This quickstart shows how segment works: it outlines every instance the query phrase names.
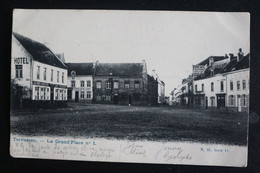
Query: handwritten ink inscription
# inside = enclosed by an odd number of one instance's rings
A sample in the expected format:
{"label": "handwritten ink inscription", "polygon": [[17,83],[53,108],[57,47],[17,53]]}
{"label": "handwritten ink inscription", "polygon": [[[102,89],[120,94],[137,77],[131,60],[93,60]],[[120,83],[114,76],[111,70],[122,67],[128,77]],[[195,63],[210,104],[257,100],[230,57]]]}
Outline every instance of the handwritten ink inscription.
{"label": "handwritten ink inscription", "polygon": [[181,147],[173,147],[165,146],[163,145],[161,149],[156,152],[154,159],[157,160],[163,160],[167,162],[170,161],[178,161],[182,162],[184,160],[192,160],[192,158],[189,154],[185,153]]}

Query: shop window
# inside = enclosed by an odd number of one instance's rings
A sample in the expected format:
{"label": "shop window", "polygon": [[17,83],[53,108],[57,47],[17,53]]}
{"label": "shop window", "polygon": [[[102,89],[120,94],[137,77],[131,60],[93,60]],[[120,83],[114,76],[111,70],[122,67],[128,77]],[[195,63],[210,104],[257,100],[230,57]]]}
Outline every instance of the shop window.
{"label": "shop window", "polygon": [[106,101],[110,101],[111,100],[111,96],[108,92],[108,94],[106,94],[106,98],[105,99]]}
{"label": "shop window", "polygon": [[35,87],[35,100],[39,100],[39,87]]}
{"label": "shop window", "polygon": [[101,95],[102,94],[98,93],[97,94],[96,100],[99,101],[101,100]]}

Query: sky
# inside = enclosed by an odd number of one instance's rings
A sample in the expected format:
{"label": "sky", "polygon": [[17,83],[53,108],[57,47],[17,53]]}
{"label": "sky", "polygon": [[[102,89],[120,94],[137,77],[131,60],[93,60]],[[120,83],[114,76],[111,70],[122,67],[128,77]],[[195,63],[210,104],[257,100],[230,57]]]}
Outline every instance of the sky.
{"label": "sky", "polygon": [[230,53],[237,54],[240,47],[245,54],[249,53],[250,23],[250,13],[202,12],[159,11],[131,11],[109,10],[19,10],[15,9],[13,16],[13,31],[45,44],[55,53],[64,53],[66,62],[94,62],[98,60],[101,63],[140,63],[145,59],[149,75],[154,68],[159,78],[165,82],[167,96],[176,87],[181,84],[182,79],[188,77],[192,72],[192,66],[200,62],[210,56],[223,56]]}

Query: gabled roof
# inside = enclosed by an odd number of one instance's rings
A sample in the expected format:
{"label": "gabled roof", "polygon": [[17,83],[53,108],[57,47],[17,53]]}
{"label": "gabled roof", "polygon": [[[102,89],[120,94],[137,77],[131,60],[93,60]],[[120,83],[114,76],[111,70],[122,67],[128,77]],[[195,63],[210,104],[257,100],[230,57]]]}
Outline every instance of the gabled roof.
{"label": "gabled roof", "polygon": [[141,63],[98,63],[97,67],[96,65],[96,70],[94,75],[97,76],[121,76],[138,77],[142,77],[143,68],[143,64]]}
{"label": "gabled roof", "polygon": [[62,62],[61,61],[50,49],[43,44],[33,40],[29,38],[14,32],[13,33],[14,36],[21,44],[32,56],[35,61],[38,61],[47,64],[62,68],[67,69],[66,65]]}
{"label": "gabled roof", "polygon": [[94,74],[93,63],[66,63],[66,65],[68,68],[68,75],[70,76],[72,71],[75,71],[76,73],[76,75],[92,75]]}
{"label": "gabled roof", "polygon": [[230,62],[227,66],[224,66],[226,67],[222,69],[221,73],[223,73],[239,70],[249,68],[249,54],[248,54],[242,58],[238,61],[236,60],[238,59],[234,59],[231,61]]}
{"label": "gabled roof", "polygon": [[207,65],[205,64],[209,65],[209,59],[212,58],[213,58],[214,62],[216,62],[227,58],[224,56],[211,56],[207,58],[201,62],[196,65]]}

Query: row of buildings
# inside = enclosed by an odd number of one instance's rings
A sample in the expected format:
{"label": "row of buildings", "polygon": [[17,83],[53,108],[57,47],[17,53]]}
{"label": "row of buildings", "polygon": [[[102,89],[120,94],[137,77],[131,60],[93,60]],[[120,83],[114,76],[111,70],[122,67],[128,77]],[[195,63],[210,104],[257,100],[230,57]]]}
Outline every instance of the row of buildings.
{"label": "row of buildings", "polygon": [[44,106],[63,106],[68,101],[76,101],[74,102],[84,101],[92,103],[108,103],[119,104],[142,105],[154,105],[163,102],[165,87],[164,82],[160,80],[158,76],[154,74],[150,76],[147,72],[146,62],[136,63],[99,63],[98,61],[93,63],[65,63],[64,54],[56,54],[43,44],[21,35],[17,33],[13,33],[12,40],[11,76],[11,83],[12,105],[20,107],[29,105]]}
{"label": "row of buildings", "polygon": [[236,57],[232,54],[221,56],[211,56],[207,58],[201,62],[193,66],[193,73],[187,78],[182,80],[182,84],[178,87],[173,90],[171,94],[172,96],[172,103],[175,105],[182,105],[195,107],[199,107],[209,109],[222,109],[243,112],[247,112],[249,105],[249,89],[250,81],[249,76],[250,72],[249,65],[249,54],[245,55],[240,48]]}

